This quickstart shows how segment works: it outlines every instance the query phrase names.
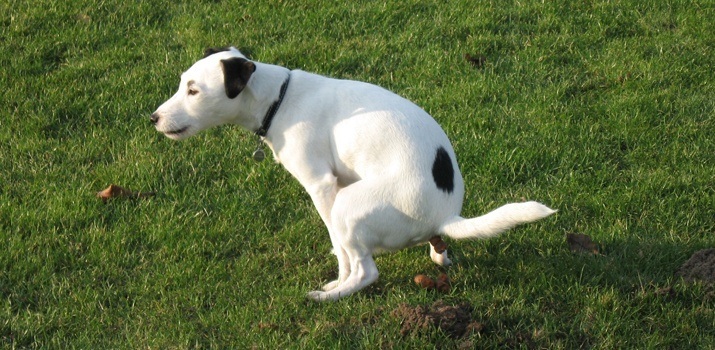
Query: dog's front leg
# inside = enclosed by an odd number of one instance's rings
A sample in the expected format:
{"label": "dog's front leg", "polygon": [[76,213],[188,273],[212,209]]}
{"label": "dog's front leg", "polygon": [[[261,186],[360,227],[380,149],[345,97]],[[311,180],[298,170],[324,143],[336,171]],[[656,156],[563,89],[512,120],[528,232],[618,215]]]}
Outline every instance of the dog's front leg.
{"label": "dog's front leg", "polygon": [[331,213],[338,190],[337,179],[333,174],[326,174],[309,181],[305,181],[304,187],[310,196],[321,218],[324,222],[330,231],[331,225]]}
{"label": "dog's front leg", "polygon": [[347,279],[350,273],[350,264],[347,254],[341,246],[332,228],[331,219],[331,213],[338,190],[337,178],[331,174],[326,174],[310,184],[304,187],[309,194],[321,218],[324,222],[328,230],[333,248],[333,253],[336,257],[338,261],[339,273],[337,279],[326,284],[321,288],[325,291],[331,290]]}

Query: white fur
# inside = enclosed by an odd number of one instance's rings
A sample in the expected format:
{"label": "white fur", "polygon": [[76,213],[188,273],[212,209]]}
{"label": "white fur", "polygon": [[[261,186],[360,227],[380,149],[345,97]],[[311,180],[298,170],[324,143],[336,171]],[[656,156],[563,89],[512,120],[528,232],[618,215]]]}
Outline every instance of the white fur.
{"label": "white fur", "polygon": [[[464,185],[450,141],[435,120],[415,104],[385,89],[362,82],[332,79],[298,70],[291,71],[282,67],[254,62],[256,68],[244,89],[233,100],[226,96],[220,60],[235,57],[244,57],[238,50],[231,48],[198,61],[182,75],[178,92],[158,108],[154,115],[157,129],[173,139],[184,139],[208,127],[223,124],[237,124],[251,131],[258,129],[270,105],[278,98],[280,87],[290,73],[291,78],[285,97],[263,141],[270,147],[277,162],[281,163],[301,184],[309,194],[328,230],[339,265],[338,279],[323,286],[323,290],[310,292],[309,296],[316,300],[334,300],[349,295],[374,282],[379,277],[372,255],[377,252],[395,250],[426,242],[435,235],[443,235],[454,239],[491,237],[522,223],[533,222],[555,212],[538,202],[513,203],[505,205],[480,217],[469,219],[460,217],[464,192]],[[432,172],[437,147],[444,147],[453,166],[453,186],[451,192],[438,188]],[[432,247],[429,255],[439,265],[450,265],[447,253],[437,254]]]}

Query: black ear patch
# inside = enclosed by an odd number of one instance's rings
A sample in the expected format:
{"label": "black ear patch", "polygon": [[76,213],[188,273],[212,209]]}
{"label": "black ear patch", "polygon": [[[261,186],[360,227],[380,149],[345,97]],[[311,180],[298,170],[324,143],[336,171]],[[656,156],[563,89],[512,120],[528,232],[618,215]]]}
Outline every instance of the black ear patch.
{"label": "black ear patch", "polygon": [[432,169],[432,174],[437,188],[447,193],[452,193],[454,189],[454,171],[451,159],[447,151],[441,145],[437,150]]}
{"label": "black ear patch", "polygon": [[[205,49],[203,58],[205,58],[216,53],[222,52],[231,51],[232,47],[228,46],[226,47],[217,47],[209,48]],[[244,56],[249,59],[251,59],[252,54],[252,50],[249,48],[240,48],[239,50],[243,56]]]}
{"label": "black ear patch", "polygon": [[228,51],[232,48],[228,47],[221,47],[219,48],[208,48],[204,51],[204,55],[203,57],[205,58],[216,53]]}
{"label": "black ear patch", "polygon": [[232,99],[236,97],[245,87],[256,68],[254,63],[246,59],[239,57],[235,57],[233,58],[225,59],[220,61],[224,76],[225,91],[227,96]]}

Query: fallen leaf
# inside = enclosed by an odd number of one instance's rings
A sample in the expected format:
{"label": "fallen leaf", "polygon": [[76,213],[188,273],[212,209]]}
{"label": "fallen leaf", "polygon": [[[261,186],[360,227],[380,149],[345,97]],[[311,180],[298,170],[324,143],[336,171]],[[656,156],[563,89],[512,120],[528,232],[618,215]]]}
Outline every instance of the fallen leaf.
{"label": "fallen leaf", "polygon": [[106,201],[112,198],[127,198],[131,199],[144,198],[155,196],[155,192],[135,192],[117,185],[112,184],[104,190],[97,192],[96,196],[106,203]]}
{"label": "fallen leaf", "polygon": [[595,255],[599,255],[598,245],[592,241],[588,235],[582,234],[572,234],[570,233],[566,235],[566,239],[570,249],[574,253],[590,253]]}

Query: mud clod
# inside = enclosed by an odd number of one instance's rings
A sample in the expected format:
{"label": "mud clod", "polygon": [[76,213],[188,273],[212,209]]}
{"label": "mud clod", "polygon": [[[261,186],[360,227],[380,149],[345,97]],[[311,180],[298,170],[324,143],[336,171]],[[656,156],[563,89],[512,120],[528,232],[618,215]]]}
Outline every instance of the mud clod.
{"label": "mud clod", "polygon": [[484,329],[484,325],[472,319],[472,306],[465,303],[454,306],[446,305],[443,301],[439,300],[430,306],[411,306],[406,304],[402,304],[391,313],[395,317],[401,319],[402,325],[400,332],[403,336],[417,332],[422,332],[427,331],[432,328],[439,328],[446,334],[452,338],[458,338],[466,336],[474,332],[479,332]]}
{"label": "mud clod", "polygon": [[681,277],[688,282],[693,282],[698,280],[710,283],[715,283],[715,248],[708,249],[704,249],[696,252],[677,270],[676,275]]}

